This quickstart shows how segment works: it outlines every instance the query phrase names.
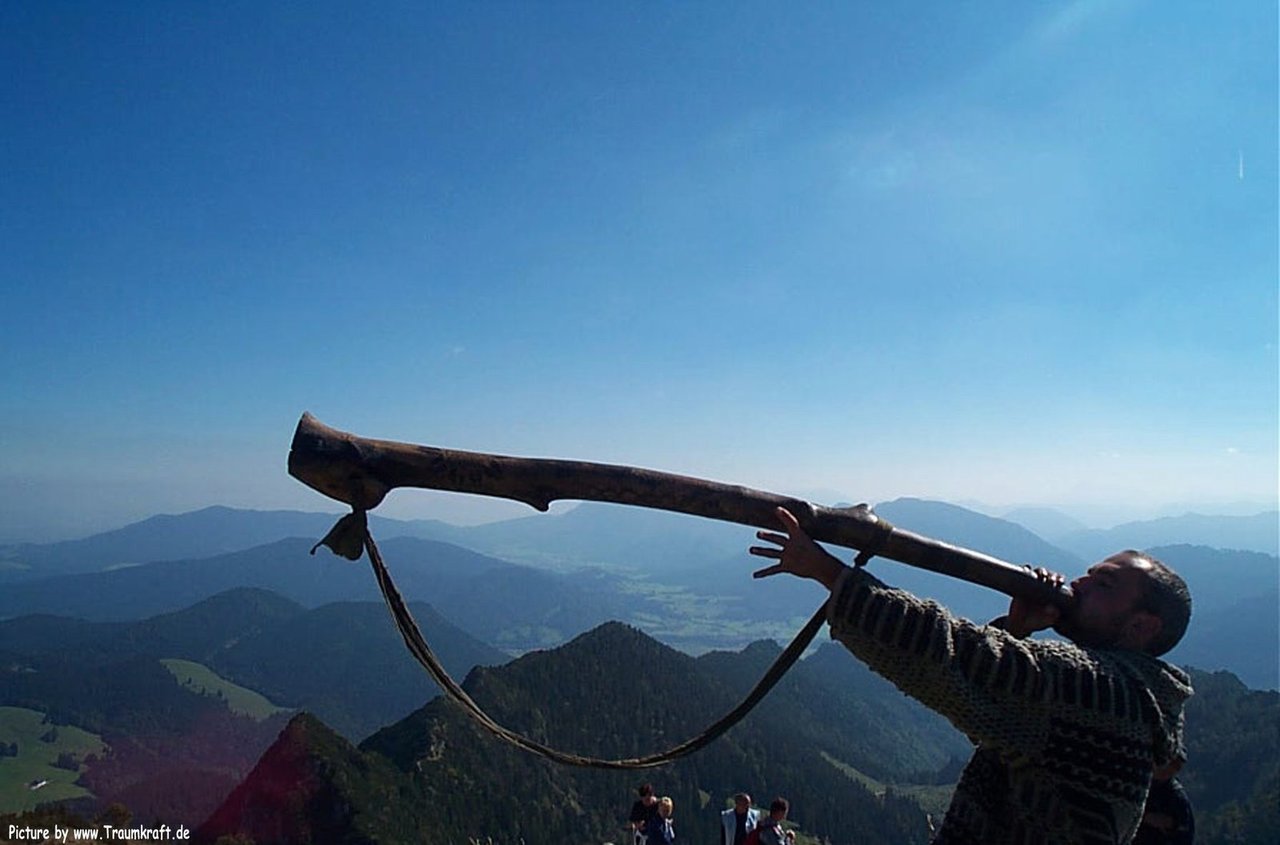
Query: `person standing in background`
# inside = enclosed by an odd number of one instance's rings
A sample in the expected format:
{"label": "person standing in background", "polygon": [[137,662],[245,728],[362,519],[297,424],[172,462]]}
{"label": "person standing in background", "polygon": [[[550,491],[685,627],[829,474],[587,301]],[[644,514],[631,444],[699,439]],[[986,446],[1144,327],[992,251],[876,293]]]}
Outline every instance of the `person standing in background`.
{"label": "person standing in background", "polygon": [[751,807],[751,796],[745,793],[739,793],[734,796],[734,807],[721,813],[722,824],[720,841],[721,845],[745,845],[746,840],[750,834],[758,825],[761,814],[759,810]]}
{"label": "person standing in background", "polygon": [[654,795],[652,785],[644,782],[637,790],[639,798],[632,805],[629,820],[633,835],[633,845],[642,845],[646,840],[646,826],[649,820],[656,817],[658,800]]}

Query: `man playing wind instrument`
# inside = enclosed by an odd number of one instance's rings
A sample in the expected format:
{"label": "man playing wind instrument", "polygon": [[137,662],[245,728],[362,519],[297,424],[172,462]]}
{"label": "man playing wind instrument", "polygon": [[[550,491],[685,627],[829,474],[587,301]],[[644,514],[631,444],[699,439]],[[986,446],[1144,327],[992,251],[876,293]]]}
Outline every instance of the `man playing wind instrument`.
{"label": "man playing wind instrument", "polygon": [[[984,627],[956,617],[939,605],[886,586],[862,568],[847,567],[811,539],[789,511],[777,509],[784,534],[762,531],[756,536],[772,546],[751,548],[750,553],[779,561],[755,574],[757,578],[786,573],[820,582],[831,592],[827,614],[831,635],[875,671],[952,722],[978,746],[961,777],[933,845],[1113,845],[1132,841],[1154,773],[1184,758],[1182,742],[1183,703],[1192,693],[1187,674],[1157,658],[1179,642],[1190,618],[1191,600],[1183,579],[1158,561],[1134,550],[1111,555],[1071,583],[1075,599],[1070,613],[1013,598],[1008,615]],[[1027,639],[1030,633],[1052,627],[1070,641]],[[1060,586],[1063,577],[1037,569],[1040,578]]]}

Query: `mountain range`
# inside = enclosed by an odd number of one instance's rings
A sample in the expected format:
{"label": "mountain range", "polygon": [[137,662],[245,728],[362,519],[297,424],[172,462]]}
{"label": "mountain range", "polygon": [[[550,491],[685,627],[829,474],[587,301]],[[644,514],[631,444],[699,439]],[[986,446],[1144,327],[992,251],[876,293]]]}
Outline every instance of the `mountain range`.
{"label": "mountain range", "polygon": [[[0,617],[32,613],[45,613],[101,621],[135,619],[176,610],[226,590],[247,586],[270,590],[308,607],[344,600],[380,601],[376,584],[364,563],[352,563],[323,550],[309,555],[313,540],[294,538],[210,558],[150,563],[95,572],[10,583],[0,595]],[[562,642],[568,637],[611,618],[658,605],[611,587],[618,579],[601,571],[564,575],[505,562],[445,543],[398,536],[382,542],[381,547],[403,594],[410,600],[428,600],[448,618],[485,641],[506,649],[521,650]]]}
{"label": "mountain range", "polygon": [[[646,780],[674,800],[678,840],[715,841],[719,814],[743,788],[763,801],[785,794],[804,841],[924,843],[927,839],[926,808],[945,807],[949,785],[971,749],[955,730],[865,670],[840,647],[828,645],[800,663],[748,718],[704,751],[656,770],[626,773],[560,766],[516,749],[482,731],[449,702],[438,699],[353,747],[312,717],[297,715],[248,776],[197,832],[203,842],[226,836],[261,842],[511,842],[618,841],[635,783]],[[504,666],[473,671],[463,686],[497,720],[557,748],[609,757],[635,756],[681,741],[730,706],[778,649],[769,642],[691,659],[620,623],[608,623],[552,651],[535,652]],[[1275,842],[1280,822],[1280,694],[1251,692],[1230,675],[1192,672],[1199,695],[1187,705],[1188,741],[1192,761],[1182,774],[1197,808],[1202,843]]]}
{"label": "mountain range", "polygon": [[[406,714],[440,692],[433,681],[405,655],[401,640],[382,602],[337,602],[309,610],[268,590],[241,587],[214,596],[182,610],[132,622],[98,622],[48,615],[33,615],[0,622],[0,652],[17,665],[39,671],[12,671],[0,677],[0,701],[40,705],[39,709],[85,722],[85,703],[71,682],[57,694],[32,692],[37,675],[51,676],[58,666],[107,666],[123,662],[180,658],[201,663],[228,680],[257,691],[281,707],[310,710],[349,738],[358,739]],[[426,604],[411,604],[416,620],[449,672],[461,677],[475,665],[499,665],[510,657],[463,632]],[[89,726],[110,728],[114,717],[106,715]]]}
{"label": "mountain range", "polygon": [[[342,744],[313,721],[300,716],[199,833],[206,839],[238,834],[260,841],[299,841],[299,830],[315,830],[320,817],[337,841],[502,842],[617,841],[637,782],[651,779],[659,791],[674,798],[679,838],[710,842],[717,836],[718,812],[737,790],[748,788],[761,795],[786,794],[793,804],[792,818],[807,830],[849,841],[922,841],[926,828],[923,810],[898,794],[879,796],[848,772],[858,762],[877,762],[884,771],[891,765],[875,755],[896,744],[887,734],[878,749],[858,753],[843,748],[837,735],[820,744],[785,726],[817,723],[809,702],[826,681],[803,663],[787,679],[792,688],[779,700],[796,710],[759,711],[700,753],[651,772],[614,772],[556,766],[482,734],[452,703],[438,700],[369,738],[356,749]],[[734,675],[751,674],[761,655],[753,647],[739,654],[691,658],[618,623],[608,623],[552,651],[532,653],[500,668],[473,671],[464,686],[496,719],[556,747],[607,757],[633,756],[678,742],[729,709],[742,690]],[[902,707],[900,695],[879,715],[906,733],[915,718],[947,726],[926,710]],[[303,791],[282,807],[283,794],[272,786],[280,770],[305,771]],[[949,758],[926,746],[918,752],[946,762]],[[965,743],[951,731],[950,747],[961,752]],[[855,690],[843,690],[842,701],[857,695]],[[884,705],[868,703],[865,708],[879,712]]]}
{"label": "mountain range", "polygon": [[[393,520],[370,514],[370,526],[376,538],[413,537],[450,543],[505,560],[552,569],[575,569],[585,565],[649,571],[663,576],[717,562],[740,551],[750,542],[750,528],[662,511],[588,502],[561,513],[536,515],[475,526],[457,526],[435,520]],[[1108,529],[1091,529],[1054,510],[1040,508],[1017,509],[1001,519],[943,502],[904,498],[876,504],[876,513],[905,529],[996,555],[994,545],[1007,550],[1000,555],[1011,562],[1069,568],[1121,549],[1188,544],[1277,555],[1280,542],[1280,514],[1273,510],[1245,517],[1194,514],[1127,523]],[[291,511],[253,511],[214,506],[182,514],[154,516],[121,528],[66,542],[0,545],[0,581],[17,581],[159,561],[214,557],[292,537],[320,538],[337,519],[338,514]]]}
{"label": "mountain range", "polygon": [[[341,602],[309,610],[266,590],[242,588],[212,597],[184,610],[133,622],[97,622],[42,615],[0,621],[0,704],[41,712],[52,725],[76,725],[102,737],[111,753],[82,761],[81,782],[103,803],[122,802],[142,818],[156,816],[193,824],[208,815],[246,773],[281,730],[289,713],[256,717],[231,711],[229,698],[183,684],[165,665],[177,657],[210,669],[218,679],[264,694],[276,705],[313,712],[354,740],[409,714],[440,691],[404,654],[401,640],[382,604]],[[462,677],[475,665],[503,663],[509,656],[479,642],[442,619],[429,605],[414,605],[415,616],[449,672]]]}
{"label": "mountain range", "polygon": [[[627,621],[688,652],[737,647],[760,637],[789,638],[823,599],[820,587],[791,579],[752,580],[747,573],[759,562],[743,549],[754,539],[747,528],[669,513],[588,503],[565,513],[464,528],[429,521],[372,523],[394,577],[409,600],[424,601],[475,637],[511,653],[555,645],[610,618]],[[124,620],[170,612],[226,590],[248,585],[270,590],[308,607],[345,600],[378,600],[370,573],[323,550],[312,557],[306,551],[329,526],[333,515],[212,509],[150,521],[79,541],[74,549],[107,567],[90,572],[35,579],[45,560],[55,572],[91,565],[70,563],[68,544],[20,548],[29,567],[0,594],[0,617],[39,612],[97,620]],[[1195,599],[1195,618],[1186,642],[1170,656],[1207,669],[1227,668],[1257,687],[1280,688],[1280,635],[1273,597],[1280,581],[1280,562],[1271,554],[1185,545],[1154,546],[1186,578]],[[903,498],[876,506],[879,513],[898,527],[979,549],[1010,561],[1048,565],[1067,573],[1082,572],[1086,561],[1052,545],[1020,525],[943,503]],[[990,590],[882,559],[869,564],[888,582],[941,602],[960,614],[981,621],[1003,613],[1008,600]],[[179,522],[197,551],[228,537],[259,539],[274,531],[312,530],[311,538],[286,539],[206,558],[119,565],[121,536],[127,536],[139,560],[181,551]],[[457,543],[502,550],[517,563]],[[1160,520],[1142,525],[1163,526],[1181,537],[1177,521]],[[1118,546],[1135,545],[1136,536],[1116,536]],[[18,561],[16,546],[2,552]],[[435,533],[448,540],[410,536]],[[1239,519],[1224,516],[1219,527]]]}
{"label": "mountain range", "polygon": [[[0,705],[37,711],[53,726],[74,725],[101,737],[110,751],[73,762],[94,799],[56,812],[121,803],[139,818],[199,823],[205,840],[425,842],[614,840],[637,779],[651,778],[676,799],[682,839],[714,840],[717,810],[744,786],[760,796],[786,793],[803,833],[839,841],[924,841],[924,812],[940,808],[969,748],[962,736],[832,644],[821,645],[797,665],[746,721],[700,754],[647,774],[567,770],[495,742],[446,701],[404,651],[366,566],[310,549],[337,518],[332,514],[214,508],[141,522],[72,542],[0,547]],[[370,519],[390,569],[429,641],[474,697],[502,721],[554,746],[605,756],[631,756],[678,742],[731,707],[824,597],[820,587],[793,579],[752,580],[752,529],[662,512],[588,503],[563,513],[463,528],[439,522]],[[1280,788],[1277,692],[1280,682],[1280,564],[1275,555],[1275,516],[1161,519],[1093,533],[1039,512],[1023,515],[1055,542],[1019,523],[939,502],[898,498],[875,509],[897,527],[1021,562],[1077,573],[1098,556],[1126,547],[1145,548],[1183,574],[1194,596],[1193,624],[1170,660],[1192,667],[1198,692],[1186,710],[1194,764],[1185,772],[1209,841],[1276,841]],[[981,621],[1002,612],[1008,601],[990,590],[875,558],[869,565],[884,579]],[[242,695],[266,696],[261,713],[236,710]]]}
{"label": "mountain range", "polygon": [[[207,558],[234,553],[287,538],[308,537],[320,539],[339,518],[339,514],[287,511],[259,511],[213,506],[177,515],[156,515],[120,528],[79,539],[41,544],[25,543],[0,546],[0,583],[48,578],[59,575],[95,572],[159,561]],[[427,520],[411,521],[390,520],[371,514],[370,525],[377,536],[404,536],[425,537],[448,532],[452,526]]]}
{"label": "mountain range", "polygon": [[1215,516],[1193,513],[1140,522],[1125,523],[1106,530],[1090,529],[1072,531],[1054,538],[1055,543],[1087,559],[1095,559],[1123,548],[1145,549],[1153,546],[1196,545],[1232,550],[1255,551],[1275,556],[1280,552],[1280,512],[1270,511],[1248,516]]}
{"label": "mountain range", "polygon": [[1200,546],[1178,545],[1157,547],[1148,551],[1183,575],[1193,597],[1192,621],[1182,642],[1166,656],[1169,660],[1206,669],[1228,669],[1254,688],[1280,690],[1280,564],[1274,556],[1250,552],[1228,551]]}

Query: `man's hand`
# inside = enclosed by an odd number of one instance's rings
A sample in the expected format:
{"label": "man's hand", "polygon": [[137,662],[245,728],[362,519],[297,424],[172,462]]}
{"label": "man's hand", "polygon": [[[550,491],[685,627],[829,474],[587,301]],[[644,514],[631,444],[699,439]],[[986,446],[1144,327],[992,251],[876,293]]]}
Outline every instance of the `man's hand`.
{"label": "man's hand", "polygon": [[846,567],[837,559],[812,540],[800,526],[794,515],[784,508],[778,507],[777,514],[785,535],[763,531],[756,532],[758,539],[775,544],[781,548],[753,546],[749,548],[749,554],[779,560],[778,564],[756,571],[752,577],[762,578],[785,572],[797,576],[816,580],[830,590]]}
{"label": "man's hand", "polygon": [[[1060,621],[1061,611],[1052,604],[1037,605],[1020,598],[1015,598],[1011,601],[1005,625],[1005,629],[1016,637],[1023,638],[1037,631],[1052,627]],[[1037,566],[1033,571],[1040,581],[1059,587],[1065,582],[1065,576]]]}

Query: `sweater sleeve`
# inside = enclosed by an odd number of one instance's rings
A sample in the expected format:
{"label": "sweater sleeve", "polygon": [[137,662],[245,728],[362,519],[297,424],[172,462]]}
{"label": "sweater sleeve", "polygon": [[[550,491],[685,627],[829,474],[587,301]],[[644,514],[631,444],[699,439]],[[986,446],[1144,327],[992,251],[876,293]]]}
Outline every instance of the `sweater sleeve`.
{"label": "sweater sleeve", "polygon": [[1033,754],[1043,748],[1048,713],[1057,707],[1064,664],[1073,664],[1071,672],[1088,671],[1088,654],[1068,644],[1019,639],[998,627],[982,626],[954,616],[935,602],[921,600],[909,593],[887,587],[863,569],[849,569],[834,585],[828,609],[831,636],[904,692],[947,718],[974,742],[1013,755]]}

